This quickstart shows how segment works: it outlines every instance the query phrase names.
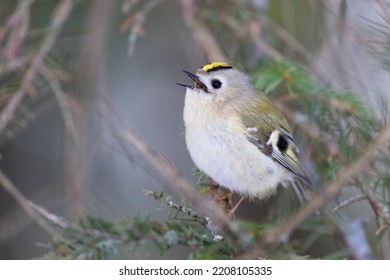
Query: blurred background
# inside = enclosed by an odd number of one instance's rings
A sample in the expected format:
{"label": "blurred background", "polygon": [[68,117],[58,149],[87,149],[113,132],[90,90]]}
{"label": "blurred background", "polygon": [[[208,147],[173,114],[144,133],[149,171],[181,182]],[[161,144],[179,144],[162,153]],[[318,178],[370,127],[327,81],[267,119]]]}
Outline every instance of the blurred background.
{"label": "blurred background", "polygon": [[[231,0],[227,1],[157,0],[78,1],[66,0],[1,0],[0,8],[0,171],[28,200],[72,221],[87,215],[113,220],[138,216],[161,220],[166,219],[167,214],[157,202],[144,195],[142,189],[162,190],[162,184],[123,153],[110,129],[118,122],[125,128],[133,128],[148,143],[163,155],[195,185],[197,178],[193,176],[194,166],[185,147],[182,114],[185,91],[174,83],[186,83],[188,79],[180,70],[194,71],[211,60],[227,60],[241,69],[250,72],[260,65],[285,59],[295,60],[305,65],[318,83],[329,85],[337,89],[350,91],[359,96],[376,117],[381,119],[386,117],[386,103],[390,97],[389,53],[390,39],[390,0],[296,0],[292,1],[272,0]],[[42,256],[48,250],[43,246],[51,237],[37,225],[10,193],[0,187],[0,259],[28,259]],[[367,203],[358,203],[349,207],[346,212],[350,217],[371,221],[373,215]],[[253,219],[266,208],[266,204],[248,203],[239,209],[238,216]],[[184,258],[186,253],[179,249],[165,256],[169,258]],[[138,255],[134,253],[131,258],[160,257],[152,251]],[[352,194],[347,191],[343,194],[347,197]]]}

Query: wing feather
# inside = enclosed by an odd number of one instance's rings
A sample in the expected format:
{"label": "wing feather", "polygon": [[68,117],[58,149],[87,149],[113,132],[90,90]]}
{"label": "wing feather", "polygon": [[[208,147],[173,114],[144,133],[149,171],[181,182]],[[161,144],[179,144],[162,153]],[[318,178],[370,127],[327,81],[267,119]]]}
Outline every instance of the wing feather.
{"label": "wing feather", "polygon": [[260,93],[254,109],[259,114],[251,114],[249,110],[243,114],[243,123],[246,129],[248,140],[252,143],[264,153],[292,173],[300,181],[305,185],[310,188],[311,184],[309,177],[302,167],[298,156],[299,152],[298,148],[289,130],[289,126],[286,120],[280,112],[274,106],[266,96]]}
{"label": "wing feather", "polygon": [[[252,143],[256,145],[261,151],[270,157],[291,172],[305,183],[311,186],[311,183],[306,173],[300,164],[298,156],[298,151],[296,145],[290,137],[283,134],[283,130],[277,130],[272,131],[268,138],[267,142],[262,141],[254,135],[249,136],[248,140]],[[281,150],[278,144],[280,137],[285,137],[287,144],[285,149]]]}

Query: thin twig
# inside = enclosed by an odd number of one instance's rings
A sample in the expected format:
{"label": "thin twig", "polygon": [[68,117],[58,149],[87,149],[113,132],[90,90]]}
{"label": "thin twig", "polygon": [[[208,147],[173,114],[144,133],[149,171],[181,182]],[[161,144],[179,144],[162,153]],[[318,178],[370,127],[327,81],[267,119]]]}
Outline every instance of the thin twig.
{"label": "thin twig", "polygon": [[51,24],[47,35],[38,51],[32,58],[31,63],[29,67],[23,77],[20,86],[13,96],[11,100],[3,110],[0,116],[0,136],[4,132],[9,122],[13,118],[15,111],[17,107],[24,97],[26,93],[31,86],[36,76],[39,72],[45,57],[49,52],[53,46],[63,26],[71,11],[74,4],[72,0],[62,0],[57,6],[54,14],[52,17]]}
{"label": "thin twig", "polygon": [[66,101],[65,97],[65,93],[64,93],[58,78],[55,73],[52,69],[47,69],[46,67],[42,67],[42,71],[41,72],[43,76],[46,80],[54,94],[61,111],[64,122],[66,127],[72,138],[73,142],[77,142],[77,132],[73,117],[72,112]]}
{"label": "thin twig", "polygon": [[30,207],[39,214],[41,219],[44,219],[46,223],[54,226],[61,230],[72,229],[76,231],[81,233],[88,234],[98,237],[108,238],[111,239],[123,241],[127,239],[124,237],[122,238],[118,235],[109,233],[95,229],[82,228],[76,224],[69,221],[62,217],[57,215],[38,205],[30,201],[27,201]]}
{"label": "thin twig", "polygon": [[346,207],[353,203],[366,199],[367,199],[367,196],[363,194],[359,194],[344,201],[336,206],[332,209],[332,212],[336,212],[341,209]]}
{"label": "thin twig", "polygon": [[260,28],[260,24],[257,22],[253,22],[249,24],[249,31],[250,37],[253,42],[257,48],[261,50],[270,57],[274,59],[275,61],[279,61],[283,59],[284,57],[282,53],[281,53],[271,45],[266,42],[261,36]]}
{"label": "thin twig", "polygon": [[4,49],[4,56],[8,61],[12,61],[16,58],[19,51],[27,35],[29,27],[30,21],[30,14],[31,6],[35,0],[23,0],[18,2],[18,6],[13,14],[9,19],[0,35],[0,42],[1,38],[5,37],[5,32],[12,27],[7,44]]}
{"label": "thin twig", "polygon": [[55,226],[61,229],[65,229],[71,227],[72,225],[71,223],[64,218],[50,212],[46,209],[41,206],[36,204],[29,200],[27,200],[28,205],[38,213],[43,218],[50,224]]}
{"label": "thin twig", "polygon": [[194,219],[194,221],[203,225],[205,225],[205,223],[204,218],[191,208],[177,204],[170,199],[170,197],[166,197],[163,193],[147,189],[144,189],[143,191],[145,195],[149,196],[158,201],[166,205],[170,208],[175,210],[178,212],[182,213],[187,216],[193,219]]}
{"label": "thin twig", "polygon": [[376,230],[375,235],[379,235],[380,234],[388,228],[389,228],[389,226],[386,222],[386,224],[383,224]]}
{"label": "thin twig", "polygon": [[30,218],[40,227],[47,233],[52,236],[53,236],[57,233],[56,232],[52,230],[41,216],[37,214],[31,206],[30,202],[29,201],[19,190],[4,173],[0,170],[0,183],[3,187],[16,201]]}
{"label": "thin twig", "polygon": [[387,226],[388,228],[390,225],[390,214],[387,209],[379,199],[374,191],[366,184],[361,184],[361,189],[362,191],[366,196],[375,214],[380,217]]}
{"label": "thin twig", "polygon": [[215,38],[206,25],[199,21],[193,20],[193,17],[190,17],[186,11],[182,12],[186,15],[185,17],[187,25],[190,29],[196,42],[205,55],[208,61],[218,61],[227,62],[229,61],[220,47],[218,43]]}
{"label": "thin twig", "polygon": [[290,49],[302,57],[305,61],[305,62],[310,63],[311,61],[312,56],[308,50],[296,39],[288,32],[283,28],[270,20],[269,18],[264,16],[260,16],[260,21],[270,28],[270,30],[280,39],[287,45],[289,49]]}
{"label": "thin twig", "polygon": [[132,14],[126,18],[124,22],[121,25],[120,29],[123,33],[124,32],[128,30],[131,25],[132,27],[129,35],[128,44],[128,51],[127,51],[129,56],[133,55],[135,49],[135,45],[137,41],[138,37],[142,32],[143,27],[147,14],[157,6],[163,0],[150,0],[145,3],[145,4],[141,10],[134,14]]}
{"label": "thin twig", "polygon": [[283,55],[276,49],[265,41],[261,36],[261,24],[257,21],[250,21],[243,26],[236,20],[230,17],[226,16],[222,16],[221,19],[228,27],[232,29],[238,38],[242,37],[245,35],[249,36],[251,40],[258,49],[262,51],[267,55],[277,61],[283,59]]}
{"label": "thin twig", "polygon": [[205,217],[199,214],[191,208],[183,206],[174,202],[170,198],[164,197],[162,193],[158,193],[154,191],[144,189],[145,194],[152,197],[161,203],[165,204],[170,208],[191,218],[196,222],[207,228],[213,236],[213,240],[216,241],[223,239],[221,231],[219,227],[209,217]]}
{"label": "thin twig", "polygon": [[279,242],[284,239],[309,216],[314,212],[324,206],[328,202],[335,198],[346,183],[354,177],[360,175],[364,170],[373,160],[379,149],[381,149],[390,139],[390,126],[387,125],[383,127],[381,131],[374,140],[367,148],[361,157],[358,159],[351,165],[340,172],[331,183],[321,189],[323,190],[311,200],[307,205],[302,208],[295,214],[283,222],[275,229],[265,234],[261,242],[256,246],[240,257],[244,258],[252,258],[258,255],[257,251],[265,247]]}

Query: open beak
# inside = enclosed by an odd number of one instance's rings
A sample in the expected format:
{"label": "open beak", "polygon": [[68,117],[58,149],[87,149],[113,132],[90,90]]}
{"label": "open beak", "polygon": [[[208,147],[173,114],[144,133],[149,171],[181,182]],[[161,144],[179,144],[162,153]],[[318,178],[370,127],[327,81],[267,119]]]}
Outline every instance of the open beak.
{"label": "open beak", "polygon": [[180,83],[176,83],[177,85],[193,89],[194,88],[202,89],[203,91],[208,92],[205,84],[201,82],[198,76],[188,71],[184,70],[182,71],[189,76],[195,83],[195,85],[193,86],[182,84]]}

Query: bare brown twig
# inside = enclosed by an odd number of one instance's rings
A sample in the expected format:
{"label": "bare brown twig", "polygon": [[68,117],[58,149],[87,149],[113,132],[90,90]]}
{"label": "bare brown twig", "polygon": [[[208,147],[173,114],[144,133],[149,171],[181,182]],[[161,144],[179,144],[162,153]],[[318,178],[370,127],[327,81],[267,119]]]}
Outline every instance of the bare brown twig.
{"label": "bare brown twig", "polygon": [[237,228],[235,225],[219,205],[208,196],[200,194],[170,162],[166,158],[156,151],[145,142],[141,138],[134,130],[128,130],[124,133],[120,133],[116,132],[116,137],[119,141],[125,153],[132,159],[136,159],[141,166],[159,180],[165,187],[175,194],[184,195],[189,202],[194,208],[211,217],[214,222],[223,230],[228,234],[233,234],[236,242],[245,239],[243,236],[247,234],[245,230]]}
{"label": "bare brown twig", "polygon": [[262,38],[261,35],[260,24],[257,22],[253,22],[249,24],[249,30],[250,38],[257,48],[261,50],[276,61],[280,61],[285,57],[280,52]]}
{"label": "bare brown twig", "polygon": [[261,24],[257,21],[249,21],[248,23],[242,24],[230,17],[226,16],[222,16],[222,20],[227,26],[233,30],[236,35],[236,37],[240,38],[244,36],[244,35],[249,36],[250,39],[257,48],[262,51],[267,55],[277,61],[283,59],[283,55],[276,49],[265,41],[261,36]]}
{"label": "bare brown twig", "polygon": [[187,1],[183,1],[182,6],[182,11],[184,19],[188,27],[193,35],[195,41],[199,46],[201,50],[209,61],[220,61],[225,62],[229,61],[220,47],[219,43],[215,39],[215,38],[206,25],[199,21],[194,20],[193,14],[195,9],[194,8],[194,1],[188,0]]}
{"label": "bare brown twig", "polygon": [[299,55],[308,63],[312,62],[311,61],[312,56],[308,50],[297,40],[288,32],[283,28],[270,20],[266,17],[262,16],[260,16],[260,20],[262,24],[263,23],[280,39],[288,46],[288,48],[292,50]]}
{"label": "bare brown twig", "polygon": [[65,96],[58,78],[56,75],[55,71],[45,68],[47,67],[42,67],[41,73],[42,73],[47,82],[51,88],[59,105],[64,121],[65,125],[73,140],[77,143],[77,137],[76,126],[73,117],[72,112],[66,101]]}
{"label": "bare brown twig", "polygon": [[9,38],[6,46],[4,50],[3,56],[7,59],[7,62],[13,61],[16,57],[19,50],[22,44],[26,37],[30,22],[30,8],[34,1],[35,0],[25,0],[23,1],[19,1],[14,13],[10,17],[2,30],[0,28],[0,43],[5,36],[8,30],[10,30]]}
{"label": "bare brown twig", "polygon": [[390,214],[386,208],[383,204],[379,199],[376,194],[368,185],[362,183],[361,188],[361,189],[364,194],[369,202],[375,214],[381,218],[387,227],[389,227],[390,225]]}
{"label": "bare brown twig", "polygon": [[88,234],[99,237],[108,238],[118,240],[125,240],[125,237],[121,238],[119,236],[95,229],[91,229],[83,228],[74,223],[71,222],[62,217],[57,215],[38,205],[30,201],[27,201],[32,210],[33,210],[39,215],[41,219],[45,221],[45,223],[50,224],[59,230],[70,229],[76,230],[76,231],[81,233]]}
{"label": "bare brown twig", "polygon": [[135,45],[137,41],[138,37],[142,32],[143,27],[147,14],[154,8],[164,0],[153,0],[151,1],[146,1],[146,2],[142,9],[134,14],[129,15],[122,24],[120,28],[121,32],[125,32],[126,31],[132,26],[129,36],[128,43],[128,51],[127,51],[129,56],[133,55],[135,49]]}
{"label": "bare brown twig", "polygon": [[344,201],[336,206],[332,209],[332,212],[335,212],[350,205],[351,204],[368,198],[365,196],[367,195],[361,194],[354,196]]}
{"label": "bare brown twig", "polygon": [[13,96],[11,100],[7,105],[2,112],[0,116],[0,136],[6,128],[9,122],[12,118],[14,114],[17,107],[24,97],[28,90],[31,86],[36,76],[39,72],[45,57],[49,52],[54,45],[55,41],[71,11],[74,4],[72,0],[62,0],[57,6],[52,18],[50,27],[49,32],[43,42],[37,53],[33,56],[29,67],[24,75],[20,86]]}
{"label": "bare brown twig", "polygon": [[16,201],[30,218],[47,233],[52,236],[56,235],[54,231],[47,225],[45,221],[41,216],[37,214],[31,206],[29,201],[19,190],[4,173],[0,170],[0,183],[3,187]]}

